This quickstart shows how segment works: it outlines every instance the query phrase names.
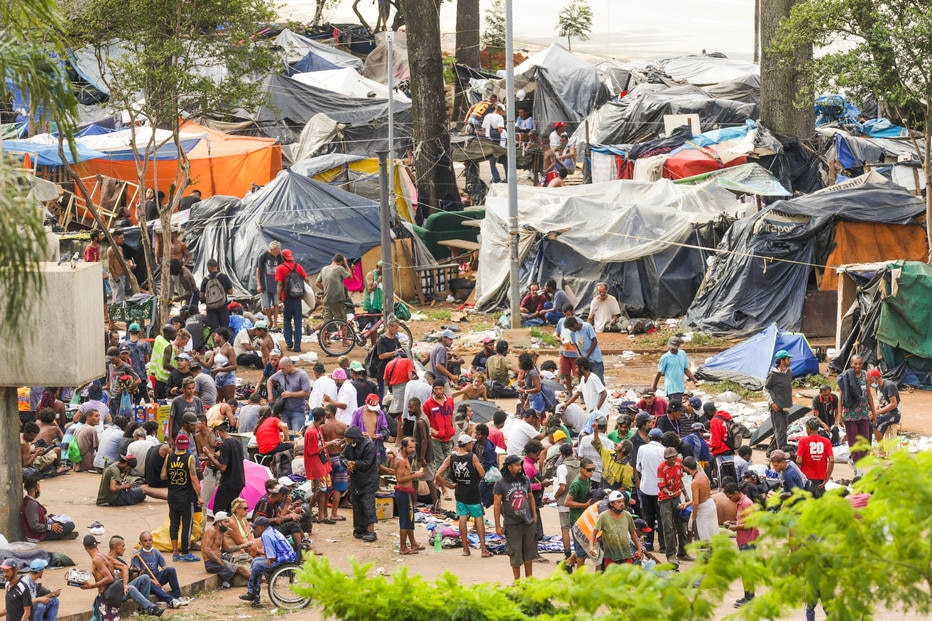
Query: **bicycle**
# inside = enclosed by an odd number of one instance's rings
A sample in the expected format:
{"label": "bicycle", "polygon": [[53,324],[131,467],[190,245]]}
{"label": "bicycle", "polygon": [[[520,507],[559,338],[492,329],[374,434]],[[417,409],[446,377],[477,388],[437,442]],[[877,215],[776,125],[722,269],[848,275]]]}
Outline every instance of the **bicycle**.
{"label": "bicycle", "polygon": [[[318,341],[322,350],[331,356],[339,356],[347,354],[358,345],[366,348],[366,341],[374,335],[379,336],[384,333],[384,315],[380,313],[365,313],[354,315],[349,320],[331,319],[325,322],[318,331]],[[413,337],[411,331],[403,322],[399,322],[399,330],[397,336],[403,349],[410,359],[413,343]],[[375,320],[363,329],[361,321]]]}
{"label": "bicycle", "polygon": [[294,593],[293,587],[297,580],[297,572],[300,568],[299,563],[289,562],[278,565],[271,570],[268,576],[268,593],[271,601],[276,607],[287,610],[298,610],[308,606],[311,598]]}

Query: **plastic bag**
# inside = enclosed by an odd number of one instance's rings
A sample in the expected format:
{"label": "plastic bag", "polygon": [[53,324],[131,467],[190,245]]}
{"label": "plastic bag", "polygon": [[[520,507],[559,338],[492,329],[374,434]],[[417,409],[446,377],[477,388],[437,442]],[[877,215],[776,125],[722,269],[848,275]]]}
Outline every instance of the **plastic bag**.
{"label": "plastic bag", "polygon": [[74,464],[80,463],[81,459],[81,455],[80,448],[77,441],[73,437],[70,443],[69,442],[67,453],[67,457],[70,462]]}
{"label": "plastic bag", "polygon": [[498,481],[502,479],[502,475],[500,471],[496,466],[492,466],[487,471],[483,480],[489,484],[494,484]]}

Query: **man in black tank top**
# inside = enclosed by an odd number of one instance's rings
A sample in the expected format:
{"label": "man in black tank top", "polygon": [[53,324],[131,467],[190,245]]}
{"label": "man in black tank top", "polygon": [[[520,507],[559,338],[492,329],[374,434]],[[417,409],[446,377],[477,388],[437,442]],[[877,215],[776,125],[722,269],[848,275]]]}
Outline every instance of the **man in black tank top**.
{"label": "man in black tank top", "polygon": [[[166,457],[162,467],[161,478],[168,481],[169,532],[172,545],[173,561],[195,562],[201,560],[190,552],[190,537],[194,504],[199,504],[200,489],[194,457],[189,451],[191,444],[189,436],[184,433],[179,433],[175,440],[174,450]],[[179,526],[182,528],[179,536]],[[181,551],[179,552],[179,538]]]}
{"label": "man in black tank top", "polygon": [[[470,435],[462,434],[457,440],[457,447],[443,462],[434,478],[437,485],[455,490],[456,512],[459,519],[459,528],[464,557],[471,555],[467,535],[468,518],[475,518],[476,529],[483,557],[490,557],[491,553],[487,550],[485,540],[484,511],[479,492],[479,483],[485,476],[485,471],[478,458],[472,451],[473,439]],[[444,476],[449,469],[449,478]]]}

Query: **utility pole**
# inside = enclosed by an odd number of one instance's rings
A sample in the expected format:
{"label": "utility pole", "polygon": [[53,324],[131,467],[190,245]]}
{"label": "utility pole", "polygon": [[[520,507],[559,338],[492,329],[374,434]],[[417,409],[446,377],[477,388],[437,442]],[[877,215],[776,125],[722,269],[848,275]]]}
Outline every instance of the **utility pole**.
{"label": "utility pole", "polygon": [[394,168],[395,162],[394,139],[394,99],[393,95],[394,87],[394,60],[393,55],[394,31],[388,29],[385,34],[387,44],[388,80],[388,164],[389,201],[392,215],[394,215],[395,196],[394,195]]}
{"label": "utility pole", "polygon": [[394,316],[394,301],[391,226],[391,210],[392,206],[389,199],[389,184],[387,160],[388,152],[384,150],[377,150],[377,155],[379,160],[380,176],[380,217],[381,239],[382,273],[383,303],[383,314],[386,322]]}
{"label": "utility pole", "polygon": [[508,199],[510,255],[509,285],[511,328],[520,328],[521,323],[520,312],[519,267],[519,239],[516,170],[516,147],[514,137],[515,115],[514,62],[513,55],[513,0],[505,0],[506,38],[505,52],[506,60],[506,94],[507,106],[506,110],[507,152],[507,163],[506,167]]}

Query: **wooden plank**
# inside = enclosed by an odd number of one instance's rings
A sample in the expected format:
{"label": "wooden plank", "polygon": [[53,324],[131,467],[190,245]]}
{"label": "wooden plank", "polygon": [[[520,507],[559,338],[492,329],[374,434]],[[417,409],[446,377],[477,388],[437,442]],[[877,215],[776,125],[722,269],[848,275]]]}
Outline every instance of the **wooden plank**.
{"label": "wooden plank", "polygon": [[466,240],[452,239],[454,240],[439,240],[437,243],[448,248],[464,250],[470,252],[478,251],[480,247],[479,243]]}

